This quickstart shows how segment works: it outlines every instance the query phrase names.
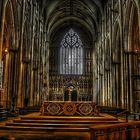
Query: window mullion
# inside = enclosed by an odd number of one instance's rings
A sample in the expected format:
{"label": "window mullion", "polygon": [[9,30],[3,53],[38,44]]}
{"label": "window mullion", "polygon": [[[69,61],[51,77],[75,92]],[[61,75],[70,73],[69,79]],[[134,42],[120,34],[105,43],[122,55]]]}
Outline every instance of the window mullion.
{"label": "window mullion", "polygon": [[67,74],[69,74],[69,47],[68,45],[67,52]]}
{"label": "window mullion", "polygon": [[66,65],[67,73],[66,74],[70,73],[69,72],[69,62],[68,58],[69,46],[67,46],[67,55],[66,53],[67,57],[67,60]]}
{"label": "window mullion", "polygon": [[70,61],[71,59],[70,63],[71,61],[70,68],[70,74],[72,74],[72,47],[71,45],[70,54]]}
{"label": "window mullion", "polygon": [[79,72],[79,68],[80,70],[79,65],[79,46],[78,48],[78,56],[77,54],[78,62],[78,74]]}
{"label": "window mullion", "polygon": [[76,67],[75,66],[75,47],[74,45],[73,52],[73,65],[74,69],[73,67],[73,73],[76,74],[75,71]]}
{"label": "window mullion", "polygon": [[62,54],[62,50],[63,48],[61,46],[60,51],[60,74],[64,73],[62,72],[62,68],[64,67],[61,66],[61,62],[63,66],[63,61],[62,57],[63,55]]}
{"label": "window mullion", "polygon": [[67,32],[63,39],[61,43],[60,54],[60,73],[63,74],[82,74],[83,72],[83,49],[81,45],[82,45],[82,43],[77,33],[75,33],[71,28],[68,33]]}
{"label": "window mullion", "polygon": [[77,47],[76,52],[77,56],[76,57],[76,74],[78,74],[78,49]]}
{"label": "window mullion", "polygon": [[76,74],[76,58],[75,60],[76,56],[76,48],[74,48],[74,74]]}
{"label": "window mullion", "polygon": [[73,45],[72,52],[72,74],[74,74],[74,47]]}
{"label": "window mullion", "polygon": [[64,46],[62,49],[62,75],[64,72]]}
{"label": "window mullion", "polygon": [[83,68],[83,64],[82,66],[83,62],[83,51],[81,47],[81,53],[80,57],[81,55],[80,59],[81,63],[80,62],[81,69],[80,74],[82,74]]}
{"label": "window mullion", "polygon": [[65,70],[64,74],[67,74],[67,57],[66,59],[67,51],[67,47],[65,47],[65,63],[64,61]]}

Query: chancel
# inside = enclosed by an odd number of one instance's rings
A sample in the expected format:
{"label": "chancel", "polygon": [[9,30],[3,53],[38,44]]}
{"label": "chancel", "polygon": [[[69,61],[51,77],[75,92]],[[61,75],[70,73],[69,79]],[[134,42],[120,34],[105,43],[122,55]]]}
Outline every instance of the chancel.
{"label": "chancel", "polygon": [[140,139],[140,46],[140,0],[0,0],[0,139],[33,140],[41,139],[42,140],[50,140],[54,139],[65,140],[104,140],[115,139],[117,140]]}
{"label": "chancel", "polygon": [[[56,34],[52,35],[52,41],[50,40],[51,47],[50,54],[50,61],[51,63],[49,65],[51,69],[49,71],[49,86],[50,90],[49,92],[51,100],[58,100],[58,99],[62,100],[62,98],[66,101],[75,101],[79,100],[80,95],[84,97],[84,94],[89,96],[90,97],[85,100],[91,100],[90,95],[94,94],[93,93],[93,89],[91,84],[93,79],[92,77],[93,73],[92,68],[92,57],[91,50],[93,49],[88,41],[92,42],[91,41],[90,34],[88,39],[85,35],[84,30],[80,28],[70,20],[70,25],[73,24],[71,28],[67,27],[62,31],[59,31],[61,28],[58,31]],[[62,96],[65,96],[61,98],[58,98],[62,95]],[[83,53],[86,52],[86,55]],[[57,39],[53,39],[56,38],[57,36]],[[56,42],[53,41],[56,40]],[[83,66],[86,65],[86,67]],[[87,41],[84,40],[89,40]],[[58,93],[59,90],[59,95]]]}

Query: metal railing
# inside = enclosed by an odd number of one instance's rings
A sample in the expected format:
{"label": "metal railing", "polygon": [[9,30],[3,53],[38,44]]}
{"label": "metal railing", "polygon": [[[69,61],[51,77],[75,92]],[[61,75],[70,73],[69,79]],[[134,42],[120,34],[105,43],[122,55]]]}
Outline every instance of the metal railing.
{"label": "metal railing", "polygon": [[128,123],[128,118],[130,114],[131,113],[127,110],[123,110],[123,111],[116,114],[115,117],[118,117],[116,118],[125,116],[126,123],[127,121]]}

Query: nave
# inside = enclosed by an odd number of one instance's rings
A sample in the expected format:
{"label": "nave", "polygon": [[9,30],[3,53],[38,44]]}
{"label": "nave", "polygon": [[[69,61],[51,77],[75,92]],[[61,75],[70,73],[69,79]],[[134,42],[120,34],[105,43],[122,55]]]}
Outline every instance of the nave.
{"label": "nave", "polygon": [[[140,106],[140,0],[0,0],[0,121],[7,120],[12,117],[20,117],[19,122],[14,119],[12,123],[8,123],[4,126],[1,126],[0,135],[14,135],[15,139],[26,139],[26,134],[31,139],[93,139],[124,139],[139,139],[139,128]],[[118,118],[119,115],[126,117],[126,122],[121,122]],[[116,123],[111,122],[110,117],[116,119]],[[21,115],[29,114],[30,118]],[[98,117],[101,118],[100,122],[98,122]],[[36,113],[35,117],[32,113]],[[133,116],[135,121],[132,121]]]}

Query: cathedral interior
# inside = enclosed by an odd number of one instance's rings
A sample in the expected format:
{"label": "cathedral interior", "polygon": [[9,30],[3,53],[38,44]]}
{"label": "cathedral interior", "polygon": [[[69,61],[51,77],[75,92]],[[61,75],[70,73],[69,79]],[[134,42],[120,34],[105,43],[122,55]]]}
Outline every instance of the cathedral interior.
{"label": "cathedral interior", "polygon": [[[95,105],[102,108],[111,108],[124,110],[134,114],[140,116],[140,31],[140,0],[0,0],[0,118],[2,118],[2,112],[3,110],[7,112],[8,116],[18,116],[19,112],[32,112],[42,110],[43,104],[48,105],[46,108],[51,108],[50,113],[56,116],[57,109],[60,109],[67,102],[70,109],[77,107],[82,110],[84,115],[87,113],[88,108],[86,105],[91,106],[90,110]],[[71,137],[71,140],[80,140],[82,137]],[[0,136],[6,133],[7,130],[0,132]],[[138,126],[140,132],[140,122]],[[95,138],[91,136],[90,140]],[[135,136],[138,137],[138,132]]]}

